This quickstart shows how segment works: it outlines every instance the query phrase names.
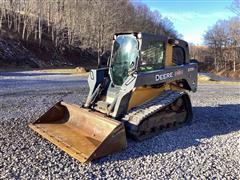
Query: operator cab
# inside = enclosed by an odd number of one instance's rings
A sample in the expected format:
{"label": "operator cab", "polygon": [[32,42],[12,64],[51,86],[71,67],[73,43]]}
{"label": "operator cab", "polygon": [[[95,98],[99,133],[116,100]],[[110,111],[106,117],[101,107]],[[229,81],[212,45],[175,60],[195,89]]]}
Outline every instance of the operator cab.
{"label": "operator cab", "polygon": [[109,71],[111,79],[114,85],[121,86],[130,74],[137,71],[142,72],[150,71],[159,69],[164,67],[165,51],[166,49],[167,37],[156,35],[152,35],[144,33],[127,33],[123,34],[114,34],[114,40],[113,44]]}
{"label": "operator cab", "polygon": [[[115,86],[121,86],[130,74],[137,72],[146,72],[151,71],[158,70],[166,66],[166,61],[172,65],[181,65],[189,63],[188,43],[182,40],[178,39],[170,39],[166,36],[158,35],[153,35],[141,32],[137,33],[123,33],[115,34],[113,40],[112,52],[111,54],[109,72],[111,80]],[[170,59],[166,60],[166,54],[167,52]],[[169,55],[170,52],[173,56]]]}
{"label": "operator cab", "polygon": [[120,33],[114,35],[112,48],[109,67],[108,74],[109,74],[109,78],[106,84],[107,88],[105,88],[106,90],[102,93],[104,98],[96,103],[95,109],[102,112],[107,112],[110,105],[115,103],[117,99],[118,95],[121,90],[122,86],[129,76],[133,74],[140,73],[146,73],[166,68],[169,66],[184,64],[186,59],[185,49],[183,48],[188,44],[181,40],[170,39],[166,36],[158,35],[153,35],[145,33]]}

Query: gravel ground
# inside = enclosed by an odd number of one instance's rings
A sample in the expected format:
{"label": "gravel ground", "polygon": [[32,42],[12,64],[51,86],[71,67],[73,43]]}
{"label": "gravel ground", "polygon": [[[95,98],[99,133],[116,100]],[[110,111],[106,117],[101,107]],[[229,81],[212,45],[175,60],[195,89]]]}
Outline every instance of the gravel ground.
{"label": "gravel ground", "polygon": [[227,179],[240,179],[240,87],[235,85],[216,85],[212,84],[208,85],[204,84],[200,85],[197,93],[191,94],[193,106],[194,117],[192,125],[161,134],[147,141],[141,142],[135,142],[128,138],[128,148],[122,152],[100,159],[88,164],[81,164],[63,152],[53,145],[42,139],[26,126],[28,123],[32,122],[39,116],[60,99],[70,102],[78,103],[82,102],[87,93],[86,78],[78,76],[49,74],[36,72],[22,72],[20,73],[0,73],[0,80],[0,179],[98,179],[103,178],[118,179],[122,178],[126,179],[173,179],[186,178],[201,179],[212,178],[221,179],[224,177]]}

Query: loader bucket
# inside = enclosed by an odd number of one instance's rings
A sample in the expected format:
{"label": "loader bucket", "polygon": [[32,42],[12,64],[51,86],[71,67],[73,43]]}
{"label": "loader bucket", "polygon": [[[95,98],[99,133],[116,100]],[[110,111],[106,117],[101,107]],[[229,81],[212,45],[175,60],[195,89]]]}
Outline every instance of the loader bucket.
{"label": "loader bucket", "polygon": [[71,156],[83,163],[88,162],[94,159],[114,153],[120,151],[125,148],[127,144],[125,130],[124,126],[121,122],[105,117],[101,114],[96,112],[85,109],[73,104],[67,104],[63,102],[58,102],[35,122],[29,125],[31,129],[32,129],[51,142],[67,153]]}

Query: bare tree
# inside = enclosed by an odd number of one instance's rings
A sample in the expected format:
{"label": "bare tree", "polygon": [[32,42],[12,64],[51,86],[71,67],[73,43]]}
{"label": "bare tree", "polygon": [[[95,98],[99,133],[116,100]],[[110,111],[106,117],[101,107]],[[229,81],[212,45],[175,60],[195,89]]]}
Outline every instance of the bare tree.
{"label": "bare tree", "polygon": [[96,0],[92,1],[72,0],[0,0],[0,28],[4,21],[8,29],[21,33],[22,40],[28,41],[32,40],[41,45],[44,39],[50,39],[58,49],[65,49],[62,47],[75,48],[80,48],[89,52],[98,54],[98,60],[111,47],[111,40],[113,33],[127,31],[142,31],[157,34],[162,34],[175,37],[178,36],[172,24],[168,19],[164,19],[158,12],[153,12],[145,5],[140,3],[134,4],[129,0],[120,0],[116,1],[108,0]]}
{"label": "bare tree", "polygon": [[240,0],[234,0],[232,3],[231,7],[230,8],[236,15],[240,16]]}
{"label": "bare tree", "polygon": [[229,22],[229,39],[231,48],[233,51],[232,60],[233,58],[233,71],[236,71],[236,64],[239,59],[238,58],[238,54],[239,54],[238,50],[240,46],[240,18],[232,18]]}
{"label": "bare tree", "polygon": [[43,9],[44,5],[43,2],[44,4],[43,0],[38,0],[37,3],[38,7],[37,5],[38,9],[38,34],[39,46],[41,45],[42,37],[42,24],[43,18],[42,20],[43,16]]}
{"label": "bare tree", "polygon": [[240,41],[240,19],[239,17],[235,17],[228,20],[223,20],[219,21],[212,27],[208,30],[204,37],[206,45],[207,44],[208,45],[213,57],[214,57],[214,62],[215,70],[218,71],[223,68],[226,69],[229,67],[234,71],[236,71],[236,65],[240,63],[239,57]]}

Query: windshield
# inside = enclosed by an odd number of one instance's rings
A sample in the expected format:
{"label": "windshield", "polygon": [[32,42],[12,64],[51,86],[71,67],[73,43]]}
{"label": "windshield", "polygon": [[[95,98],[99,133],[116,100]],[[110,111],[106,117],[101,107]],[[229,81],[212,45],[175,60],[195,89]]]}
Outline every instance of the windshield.
{"label": "windshield", "polygon": [[137,57],[139,56],[138,43],[138,42],[135,36],[131,35],[118,35],[116,39],[113,46],[112,60],[111,63],[111,73],[112,79],[114,84],[117,85],[121,86],[126,79],[128,75],[129,70],[134,69],[136,65]]}

